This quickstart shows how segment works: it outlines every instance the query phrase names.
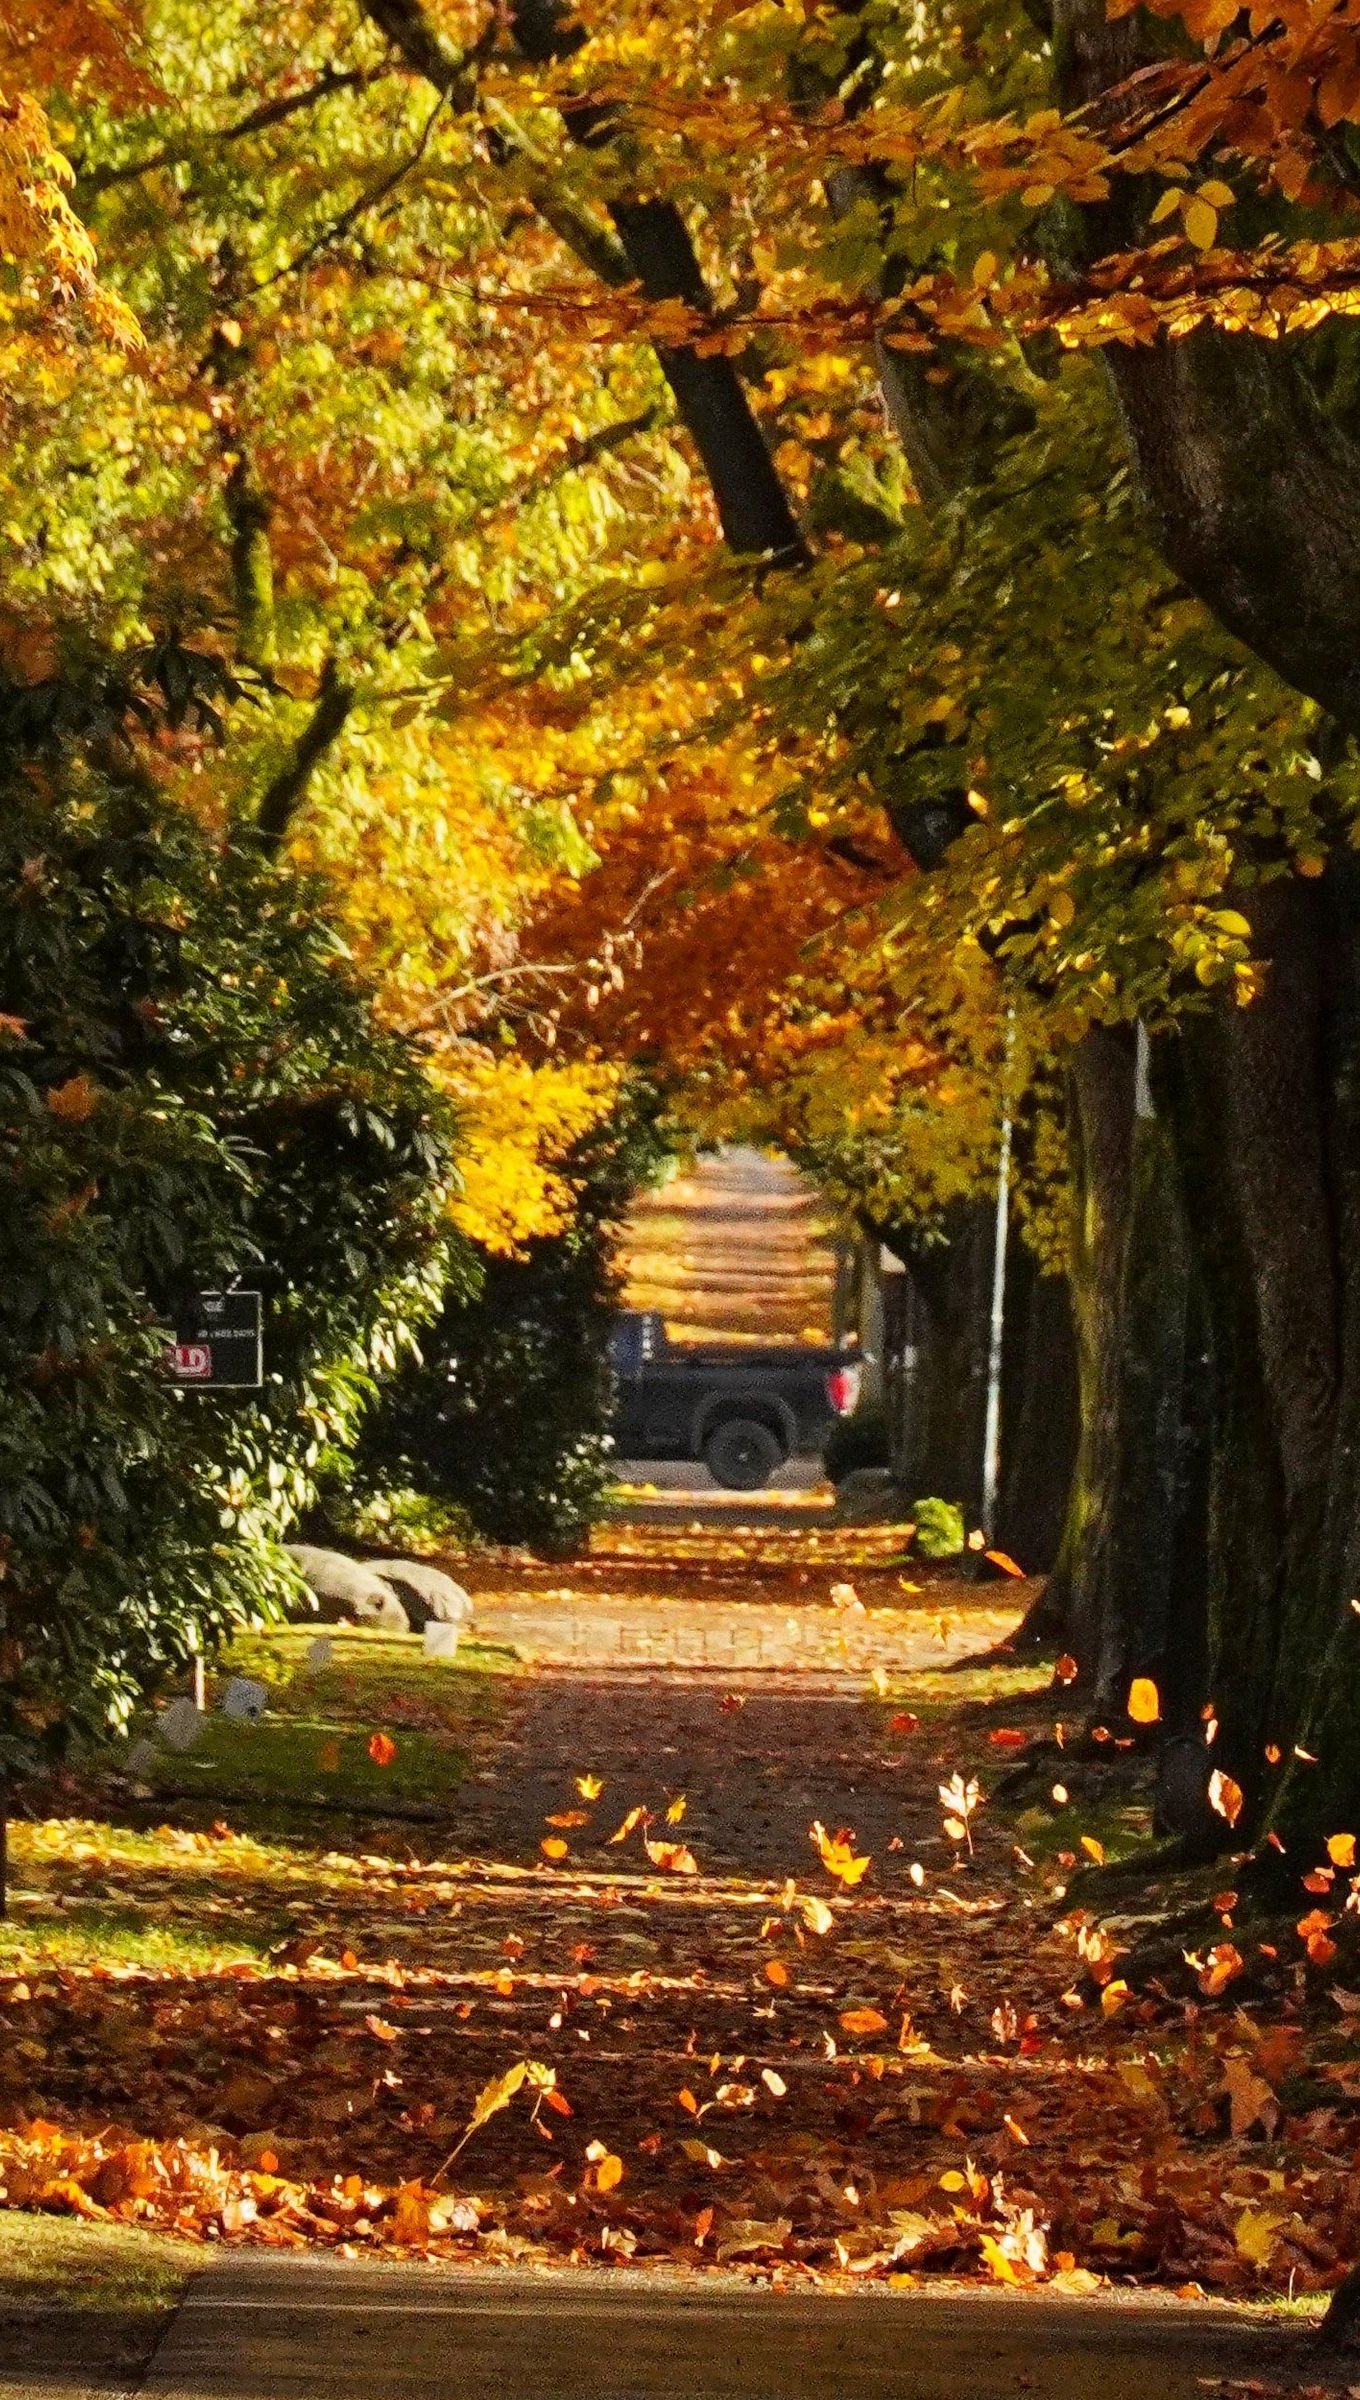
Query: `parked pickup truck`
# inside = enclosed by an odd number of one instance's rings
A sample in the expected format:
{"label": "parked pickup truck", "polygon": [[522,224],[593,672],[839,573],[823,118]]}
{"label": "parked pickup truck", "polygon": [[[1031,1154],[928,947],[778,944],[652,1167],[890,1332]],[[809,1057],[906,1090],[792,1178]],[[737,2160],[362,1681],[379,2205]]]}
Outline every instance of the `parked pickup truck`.
{"label": "parked pickup truck", "polygon": [[703,1460],[717,1484],[736,1491],[761,1487],[791,1454],[821,1452],[834,1419],[855,1407],[860,1371],[853,1354],[813,1347],[673,1344],[659,1313],[623,1312],[617,1320],[610,1348],[618,1394],[613,1429],[617,1452],[624,1458]]}

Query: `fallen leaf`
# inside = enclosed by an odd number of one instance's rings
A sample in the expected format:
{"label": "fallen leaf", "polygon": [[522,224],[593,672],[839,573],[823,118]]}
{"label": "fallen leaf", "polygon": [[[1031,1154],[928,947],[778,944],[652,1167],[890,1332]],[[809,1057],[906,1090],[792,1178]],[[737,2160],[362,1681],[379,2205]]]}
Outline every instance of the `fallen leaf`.
{"label": "fallen leaf", "polygon": [[664,1872],[687,1875],[698,1874],[697,1862],[689,1849],[681,1842],[654,1841],[644,1836],[644,1847],[650,1861]]}
{"label": "fallen leaf", "polygon": [[593,1802],[601,1797],[604,1787],[603,1781],[595,1775],[587,1773],[577,1777],[574,1782],[581,1799]]}
{"label": "fallen leaf", "polygon": [[1211,1808],[1232,1827],[1238,1822],[1244,1803],[1244,1795],[1241,1788],[1232,1777],[1215,1768],[1209,1777],[1208,1797]]}
{"label": "fallen leaf", "polygon": [[841,2012],[838,2020],[843,2030],[855,2036],[870,2036],[887,2030],[887,2019],[876,2008],[864,2006],[852,2008]]}
{"label": "fallen leaf", "polygon": [[1127,1705],[1127,1714],[1134,1723],[1148,1725],[1159,1722],[1161,1713],[1160,1696],[1157,1684],[1151,1678],[1139,1677],[1132,1680]]}
{"label": "fallen leaf", "polygon": [[562,1837],[554,1835],[542,1839],[539,1846],[542,1854],[550,1861],[556,1863],[567,1857],[569,1853],[569,1845]]}
{"label": "fallen leaf", "polygon": [[391,1764],[397,1755],[397,1746],[394,1740],[383,1731],[372,1733],[367,1744],[368,1754],[374,1763],[381,1768],[385,1768]]}

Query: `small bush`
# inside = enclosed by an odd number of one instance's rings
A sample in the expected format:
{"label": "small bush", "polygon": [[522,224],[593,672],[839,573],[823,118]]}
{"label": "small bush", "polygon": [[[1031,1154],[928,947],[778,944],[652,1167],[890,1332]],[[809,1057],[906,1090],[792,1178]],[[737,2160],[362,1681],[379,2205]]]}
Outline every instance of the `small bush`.
{"label": "small bush", "polygon": [[406,1369],[367,1421],[358,1462],[371,1492],[412,1487],[464,1512],[478,1534],[492,1542],[528,1545],[547,1555],[568,1556],[584,1542],[609,1479],[614,1388],[607,1347],[620,1294],[613,1260],[619,1222],[636,1190],[658,1172],[668,1152],[658,1099],[648,1087],[633,1087],[608,1117],[580,1142],[565,1165],[576,1190],[575,1213],[564,1232],[528,1242],[515,1257],[488,1257],[476,1296],[454,1298],[422,1342],[423,1361]]}
{"label": "small bush", "polygon": [[911,1514],[916,1524],[915,1546],[922,1557],[940,1559],[959,1555],[964,1551],[966,1539],[964,1513],[958,1505],[938,1498],[928,1497],[912,1502]]}

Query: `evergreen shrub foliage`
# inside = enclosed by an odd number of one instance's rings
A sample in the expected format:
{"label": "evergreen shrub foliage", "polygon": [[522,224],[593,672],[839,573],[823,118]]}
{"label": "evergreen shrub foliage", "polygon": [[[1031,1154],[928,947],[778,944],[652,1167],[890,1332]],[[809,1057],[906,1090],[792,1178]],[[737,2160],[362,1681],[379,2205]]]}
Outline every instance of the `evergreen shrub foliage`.
{"label": "evergreen shrub foliage", "polygon": [[[0,844],[0,1774],[60,1755],[73,1735],[97,1738],[126,1722],[140,1694],[243,1622],[276,1611],[296,1588],[278,1539],[312,1498],[317,1478],[354,1439],[363,1407],[438,1306],[450,1272],[472,1278],[466,1251],[451,1252],[446,1211],[454,1130],[412,1050],[377,1026],[369,996],[327,924],[321,891],[164,803],[118,748],[107,773],[53,745],[8,775]],[[180,1295],[236,1280],[264,1292],[266,1385],[260,1394],[180,1390],[165,1373],[166,1332]]]}

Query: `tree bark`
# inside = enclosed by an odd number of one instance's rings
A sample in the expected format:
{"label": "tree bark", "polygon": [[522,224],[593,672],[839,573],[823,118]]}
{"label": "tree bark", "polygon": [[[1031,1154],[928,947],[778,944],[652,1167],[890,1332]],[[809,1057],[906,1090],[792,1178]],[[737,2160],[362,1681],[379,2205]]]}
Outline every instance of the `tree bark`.
{"label": "tree bark", "polygon": [[1059,1639],[1089,1675],[1095,1670],[1118,1463],[1120,1298],[1132,1186],[1135,1095],[1135,1042],[1132,1028],[1092,1027],[1071,1054],[1068,1079],[1072,1209],[1070,1276],[1078,1362],[1079,1436],[1061,1548],[1045,1594],[1021,1633],[1024,1640]]}
{"label": "tree bark", "polygon": [[1033,1574],[1051,1570],[1060,1547],[1078,1439],[1077,1358],[1071,1299],[1065,1277],[1044,1273],[1023,1241],[1013,1239],[1009,1245],[1001,1405],[1003,1474],[996,1530],[997,1545]]}
{"label": "tree bark", "polygon": [[890,1233],[891,1248],[904,1259],[902,1341],[910,1356],[910,1372],[902,1376],[892,1426],[894,1478],[912,1496],[941,1498],[962,1506],[970,1527],[980,1521],[988,1368],[994,1209],[989,1201],[955,1202],[938,1224]]}

